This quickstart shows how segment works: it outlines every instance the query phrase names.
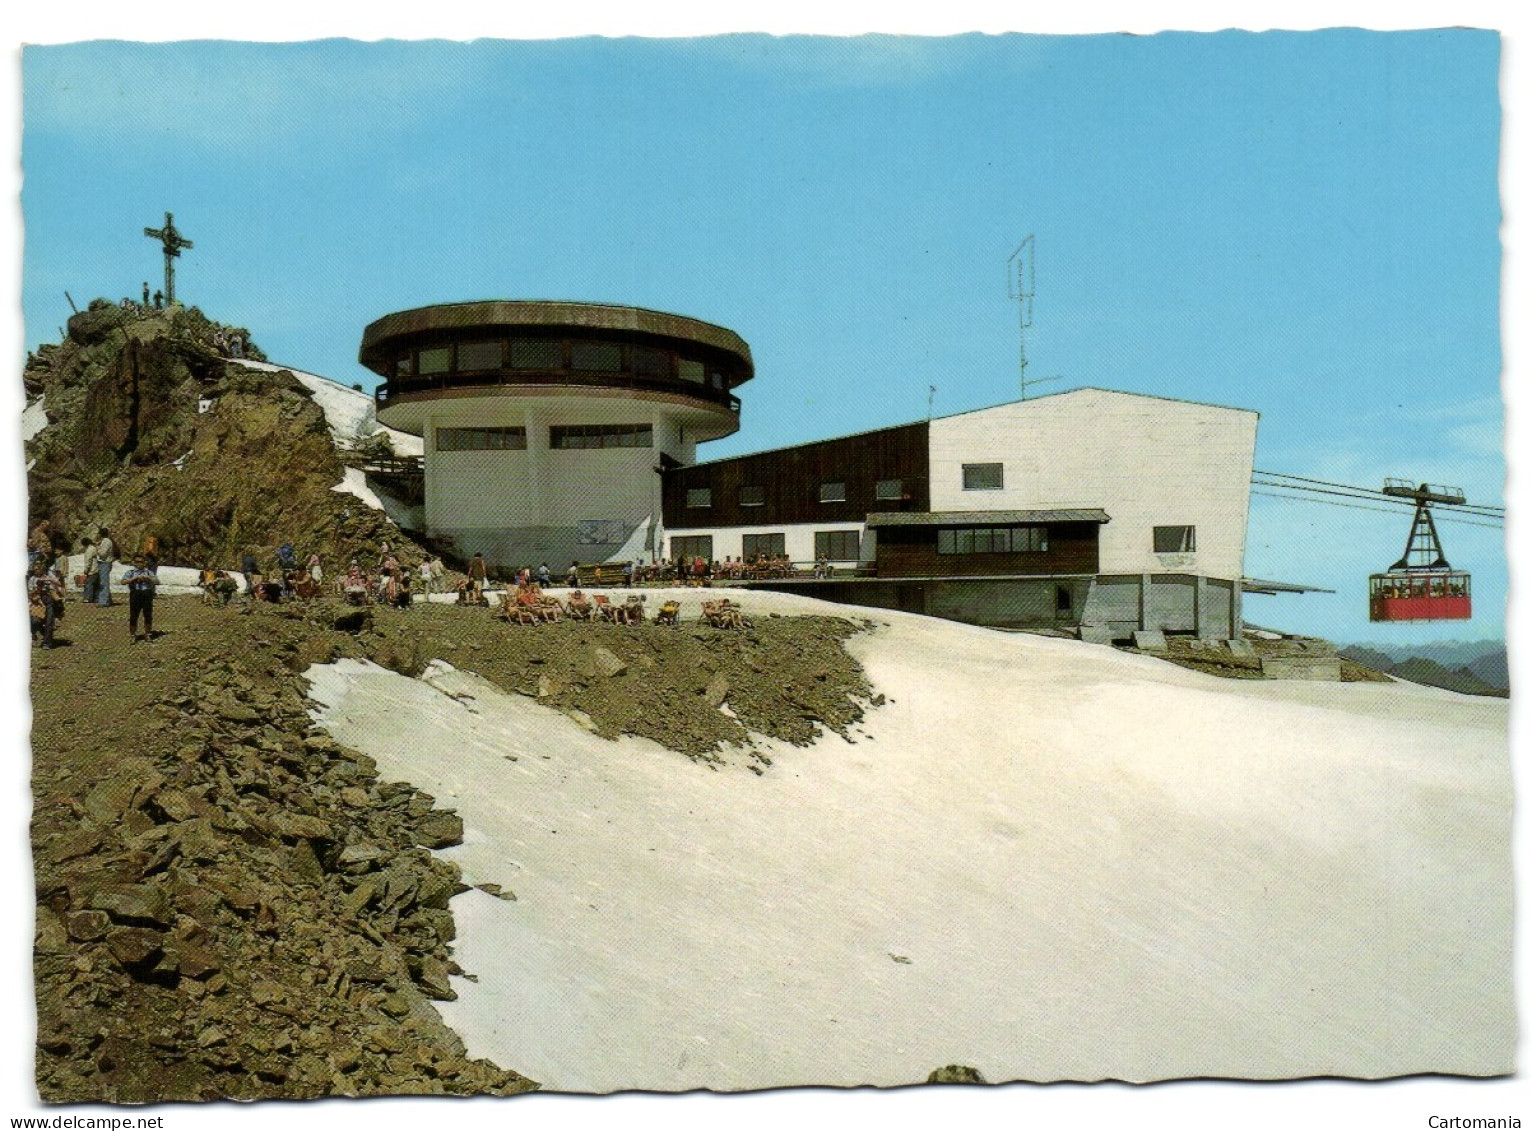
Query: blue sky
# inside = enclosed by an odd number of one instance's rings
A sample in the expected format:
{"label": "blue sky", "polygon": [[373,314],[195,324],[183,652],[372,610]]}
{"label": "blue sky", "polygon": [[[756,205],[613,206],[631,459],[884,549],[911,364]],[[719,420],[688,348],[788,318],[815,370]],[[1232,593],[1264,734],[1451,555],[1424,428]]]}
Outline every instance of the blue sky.
{"label": "blue sky", "polygon": [[[217,319],[247,325],[274,360],[371,386],[355,356],[362,326],[388,311],[434,302],[493,297],[554,297],[627,303],[684,313],[735,328],[751,345],[757,365],[739,435],[703,449],[704,459],[922,418],[931,384],[938,415],[997,403],[1017,396],[1017,309],[1006,296],[1005,259],[1025,234],[1036,233],[1038,295],[1028,343],[1031,376],[1062,375],[1042,392],[1089,384],[1260,410],[1257,467],[1374,487],[1388,474],[1464,486],[1472,502],[1503,505],[1499,326],[1499,38],[1490,31],[1450,31],[824,38],[747,35],[668,41],[83,44],[27,48],[23,59],[24,303],[27,345],[56,339],[67,303],[159,285],[160,251],[140,233],[170,209],[195,247],[179,262],[178,292]],[[1346,640],[1406,641],[1502,635],[1507,573],[1500,531],[1443,524],[1449,558],[1475,574],[1477,620],[1461,626],[1374,629],[1365,622],[1365,577],[1400,555],[1409,517],[1255,497],[1246,572],[1334,588],[1336,595],[1249,599],[1251,621]]]}

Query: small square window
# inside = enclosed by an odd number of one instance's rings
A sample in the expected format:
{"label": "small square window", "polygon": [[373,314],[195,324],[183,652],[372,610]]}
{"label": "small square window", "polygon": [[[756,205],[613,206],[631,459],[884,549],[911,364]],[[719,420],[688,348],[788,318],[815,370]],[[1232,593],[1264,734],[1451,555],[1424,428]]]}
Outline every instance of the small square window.
{"label": "small square window", "polygon": [[747,485],[739,487],[739,505],[744,506],[764,506],[764,487],[759,485]]}
{"label": "small square window", "polygon": [[419,352],[419,374],[424,375],[442,374],[448,372],[451,352],[450,347],[443,346],[429,349],[424,349]]}
{"label": "small square window", "polygon": [[1195,526],[1158,526],[1153,528],[1153,537],[1154,553],[1192,553],[1196,551]]}
{"label": "small square window", "polygon": [[647,347],[634,346],[632,352],[633,373],[638,377],[655,378],[668,378],[671,373],[671,355],[667,352]]}
{"label": "small square window", "polygon": [[880,500],[900,500],[903,496],[903,479],[886,479],[877,481],[875,488],[875,499]]}
{"label": "small square window", "polygon": [[821,503],[845,502],[847,497],[846,492],[846,485],[842,480],[833,482],[824,482],[820,484],[819,493],[819,499]]}
{"label": "small square window", "polygon": [[688,489],[686,493],[686,507],[691,508],[709,508],[711,504],[711,487],[706,487]]}
{"label": "small square window", "polygon": [[987,463],[985,464],[963,464],[963,490],[998,490],[1004,488],[1003,463]]}

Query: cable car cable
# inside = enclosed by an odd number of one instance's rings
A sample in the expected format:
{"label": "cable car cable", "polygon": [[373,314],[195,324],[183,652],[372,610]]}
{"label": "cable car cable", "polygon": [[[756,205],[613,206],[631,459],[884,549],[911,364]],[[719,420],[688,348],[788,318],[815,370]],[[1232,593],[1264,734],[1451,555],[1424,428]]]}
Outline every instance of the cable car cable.
{"label": "cable car cable", "polygon": [[[1320,495],[1338,495],[1342,498],[1354,498],[1372,503],[1385,503],[1408,510],[1414,508],[1414,500],[1407,500],[1396,495],[1385,495],[1381,493],[1364,493],[1357,486],[1346,490],[1329,490],[1324,487],[1305,487],[1295,483],[1279,483],[1251,478],[1252,487],[1279,487],[1283,490],[1302,490]],[[1504,510],[1499,507],[1481,507],[1464,504],[1445,504],[1453,508],[1447,512],[1453,515],[1473,515],[1477,518],[1490,518],[1497,521],[1504,517]]]}
{"label": "cable car cable", "polygon": [[[1299,482],[1315,484],[1326,487],[1340,488],[1363,495],[1391,500],[1397,499],[1406,505],[1412,505],[1409,501],[1394,495],[1389,495],[1379,490],[1284,473],[1253,469],[1252,475],[1294,480]],[[1480,510],[1504,513],[1505,508],[1484,504],[1449,504],[1473,510]]]}
{"label": "cable car cable", "polygon": [[[1251,490],[1252,495],[1303,503],[1372,511],[1377,513],[1396,514],[1400,512],[1390,508],[1367,506],[1330,500],[1308,498],[1301,496],[1277,494],[1265,491]],[[1437,521],[1503,531],[1504,526],[1487,523],[1483,523],[1448,515],[1437,517]]]}

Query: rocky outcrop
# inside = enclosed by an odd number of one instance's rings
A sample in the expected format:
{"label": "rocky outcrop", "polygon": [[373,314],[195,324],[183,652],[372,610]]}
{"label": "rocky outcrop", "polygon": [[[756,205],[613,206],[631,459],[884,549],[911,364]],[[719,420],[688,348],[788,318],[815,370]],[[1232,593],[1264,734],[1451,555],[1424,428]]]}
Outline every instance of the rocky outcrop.
{"label": "rocky outcrop", "polygon": [[454,998],[450,897],[465,889],[458,868],[428,851],[461,841],[462,820],[407,784],[380,782],[371,760],[311,728],[295,668],[307,665],[299,623],[287,621],[284,642],[256,661],[220,660],[140,710],[144,753],[103,759],[98,773],[75,772],[57,804],[42,803],[34,828],[38,908],[34,956],[39,1008],[37,1079],[47,1102],[110,1102],[417,1093],[514,1093],[535,1086],[514,1073],[466,1057],[461,1041],[440,1020],[429,1001]]}
{"label": "rocky outcrop", "polygon": [[355,555],[375,564],[380,543],[390,541],[406,564],[416,564],[420,555],[387,517],[332,489],[345,474],[324,416],[309,390],[288,372],[256,370],[227,362],[214,343],[230,332],[192,308],[160,311],[100,306],[72,317],[65,342],[41,349],[28,361],[24,377],[28,390],[44,395],[49,424],[28,445],[31,524],[46,519],[74,543],[103,524],[112,529],[122,550],[132,551],[153,535],[163,562],[235,568],[249,551],[267,568],[277,546],[290,541],[305,554],[318,552],[332,570]]}

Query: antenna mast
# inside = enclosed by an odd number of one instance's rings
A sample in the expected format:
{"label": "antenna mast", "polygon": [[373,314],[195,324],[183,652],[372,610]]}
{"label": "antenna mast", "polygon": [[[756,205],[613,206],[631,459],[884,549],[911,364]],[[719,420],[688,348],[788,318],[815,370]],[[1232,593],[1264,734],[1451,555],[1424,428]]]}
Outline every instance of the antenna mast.
{"label": "antenna mast", "polygon": [[1020,398],[1026,400],[1028,386],[1059,379],[1058,375],[1030,380],[1027,376],[1026,332],[1033,325],[1033,306],[1035,294],[1035,234],[1029,232],[1012,253],[1007,262],[1007,292],[1010,299],[1017,302],[1019,307],[1018,342]]}

